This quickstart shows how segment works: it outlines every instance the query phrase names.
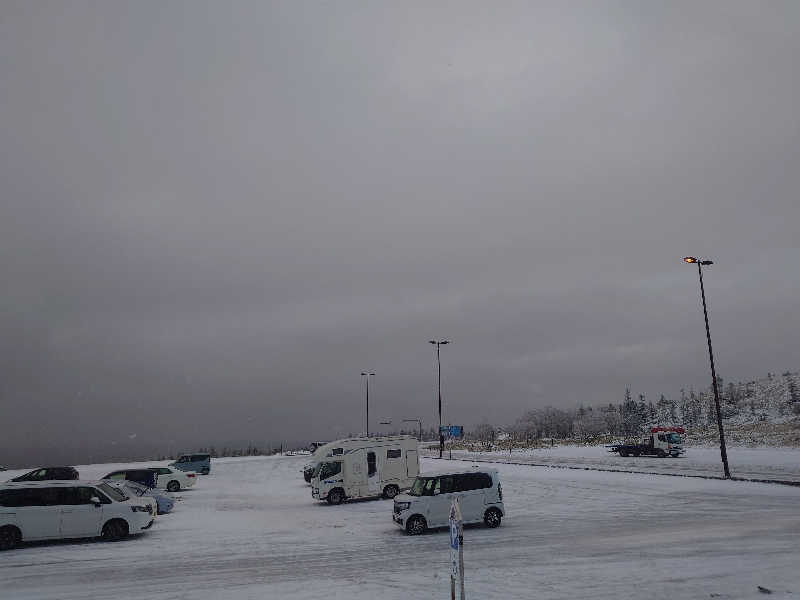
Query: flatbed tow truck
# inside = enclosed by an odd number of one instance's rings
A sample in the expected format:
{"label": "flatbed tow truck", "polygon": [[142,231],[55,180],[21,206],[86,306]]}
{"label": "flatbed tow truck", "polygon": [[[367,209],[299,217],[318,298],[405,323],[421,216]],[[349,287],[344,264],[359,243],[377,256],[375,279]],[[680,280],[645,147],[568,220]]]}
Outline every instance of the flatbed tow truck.
{"label": "flatbed tow truck", "polygon": [[686,430],[681,427],[651,427],[649,436],[642,439],[641,443],[621,443],[608,445],[609,452],[616,453],[623,457],[632,456],[638,457],[642,455],[662,457],[679,457],[685,453],[682,436]]}

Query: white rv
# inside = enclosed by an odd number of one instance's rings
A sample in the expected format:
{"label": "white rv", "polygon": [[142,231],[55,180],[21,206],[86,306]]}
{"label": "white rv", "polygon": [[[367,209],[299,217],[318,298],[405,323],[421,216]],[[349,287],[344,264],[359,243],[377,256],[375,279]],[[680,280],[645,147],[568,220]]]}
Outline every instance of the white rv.
{"label": "white rv", "polygon": [[312,475],[312,497],[319,500],[326,500],[331,504],[338,504],[347,499],[374,497],[394,498],[400,491],[409,488],[419,473],[418,441],[412,436],[390,436],[388,437],[354,438],[332,442],[321,449],[321,455]]}

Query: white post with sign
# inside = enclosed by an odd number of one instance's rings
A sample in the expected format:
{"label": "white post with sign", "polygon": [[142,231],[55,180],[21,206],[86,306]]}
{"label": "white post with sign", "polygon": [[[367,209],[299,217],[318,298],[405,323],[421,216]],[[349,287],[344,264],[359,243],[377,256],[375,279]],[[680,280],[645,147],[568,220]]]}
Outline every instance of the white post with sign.
{"label": "white post with sign", "polygon": [[459,577],[460,589],[460,599],[465,600],[464,577],[463,548],[463,530],[462,515],[460,510],[459,497],[455,496],[452,501],[449,518],[450,546],[451,578],[451,600],[455,600],[455,586],[456,577]]}

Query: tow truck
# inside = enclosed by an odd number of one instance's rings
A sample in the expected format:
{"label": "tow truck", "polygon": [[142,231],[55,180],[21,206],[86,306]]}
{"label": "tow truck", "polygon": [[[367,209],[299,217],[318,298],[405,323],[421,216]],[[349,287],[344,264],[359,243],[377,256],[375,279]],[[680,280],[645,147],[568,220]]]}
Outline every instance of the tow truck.
{"label": "tow truck", "polygon": [[649,437],[644,437],[640,443],[621,443],[608,445],[609,452],[616,453],[623,457],[645,455],[661,457],[678,457],[685,453],[682,436],[686,430],[681,427],[651,427]]}

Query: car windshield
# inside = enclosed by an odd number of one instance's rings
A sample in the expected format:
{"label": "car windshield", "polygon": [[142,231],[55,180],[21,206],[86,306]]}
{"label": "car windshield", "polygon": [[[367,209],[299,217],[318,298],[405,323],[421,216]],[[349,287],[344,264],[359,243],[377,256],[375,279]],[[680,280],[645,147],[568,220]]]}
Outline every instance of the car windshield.
{"label": "car windshield", "polygon": [[318,475],[320,479],[323,479],[340,473],[342,462],[326,462],[320,464]]}
{"label": "car windshield", "polygon": [[122,502],[128,500],[129,497],[123,493],[120,489],[114,487],[106,483],[101,483],[96,487],[103,492],[108,496],[114,500],[118,502]]}
{"label": "car windshield", "polygon": [[680,444],[682,443],[682,439],[680,435],[676,433],[668,433],[666,436],[667,441],[672,444]]}

